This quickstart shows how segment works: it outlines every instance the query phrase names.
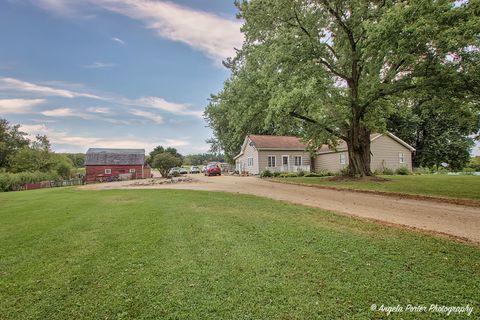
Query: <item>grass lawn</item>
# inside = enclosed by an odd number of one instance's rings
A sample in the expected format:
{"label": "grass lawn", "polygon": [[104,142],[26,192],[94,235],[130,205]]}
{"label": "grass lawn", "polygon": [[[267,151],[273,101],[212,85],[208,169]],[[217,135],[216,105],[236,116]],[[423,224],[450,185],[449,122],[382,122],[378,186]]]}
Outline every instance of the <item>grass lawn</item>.
{"label": "grass lawn", "polygon": [[328,178],[308,177],[277,178],[277,180],[287,182],[311,184],[351,189],[370,190],[424,195],[454,198],[465,198],[469,199],[480,200],[480,176],[460,176],[438,175],[410,175],[406,176],[397,175],[393,176],[382,176],[390,181],[385,182],[363,181],[328,181]]}
{"label": "grass lawn", "polygon": [[[385,319],[385,313],[370,311],[371,304],[391,306],[413,304],[459,306],[468,304],[475,307],[471,319],[480,317],[480,248],[337,215],[319,210],[251,196],[193,191],[165,190],[129,190],[83,191],[67,188],[0,194],[0,319],[325,319]],[[444,314],[433,313],[395,313],[389,318],[418,319],[446,318]],[[449,319],[465,318],[467,316],[452,314]]]}

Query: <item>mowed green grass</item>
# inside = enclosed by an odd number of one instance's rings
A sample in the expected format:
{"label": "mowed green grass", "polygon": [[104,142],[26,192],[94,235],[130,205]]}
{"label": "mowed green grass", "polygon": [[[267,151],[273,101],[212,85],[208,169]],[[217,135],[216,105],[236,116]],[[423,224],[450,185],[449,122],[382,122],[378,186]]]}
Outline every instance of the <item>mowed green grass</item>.
{"label": "mowed green grass", "polygon": [[[480,251],[478,247],[362,221],[318,210],[250,196],[192,191],[154,190],[126,190],[88,191],[66,188],[0,194],[0,319],[351,319],[385,318],[386,314],[371,312],[370,305],[442,304],[450,306],[469,305],[475,307],[472,319],[479,317]],[[423,314],[401,313],[389,318],[418,319],[445,318],[443,314]],[[465,315],[451,315],[448,319],[465,318]]]}
{"label": "mowed green grass", "polygon": [[396,175],[394,176],[382,176],[390,181],[383,182],[365,181],[330,181],[325,177],[304,177],[282,178],[277,178],[278,181],[336,187],[350,189],[367,190],[373,190],[387,192],[391,192],[413,194],[442,197],[457,198],[463,198],[480,200],[480,176],[460,176],[438,175],[410,175],[406,176]]}

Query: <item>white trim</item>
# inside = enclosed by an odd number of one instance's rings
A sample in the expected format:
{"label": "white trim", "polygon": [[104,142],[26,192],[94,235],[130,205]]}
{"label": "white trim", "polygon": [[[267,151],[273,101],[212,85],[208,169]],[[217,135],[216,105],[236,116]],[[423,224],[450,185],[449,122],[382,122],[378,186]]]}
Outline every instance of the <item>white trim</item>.
{"label": "white trim", "polygon": [[[276,167],[277,165],[276,159],[276,155],[267,155],[267,167],[272,168],[272,167]],[[274,162],[276,162],[272,165],[274,166],[269,165],[269,159],[270,157],[274,158]]]}
{"label": "white trim", "polygon": [[405,156],[404,152],[399,152],[398,151],[399,161],[400,164],[404,164],[405,162]]}
{"label": "white trim", "polygon": [[[341,165],[345,165],[346,163],[346,154],[342,152],[343,153],[339,153],[339,161]],[[343,163],[342,160],[342,155],[343,157]]]}
{"label": "white trim", "polygon": [[[236,155],[233,159],[235,160],[244,155],[244,152],[247,145],[247,141],[251,141],[249,137],[250,136],[246,136],[243,143],[239,154]],[[253,143],[251,145],[256,151],[257,149]]]}
{"label": "white trim", "polygon": [[104,169],[104,174],[111,174],[112,173],[111,168],[108,168]]}
{"label": "white trim", "polygon": [[[293,156],[294,166],[302,166],[303,164],[303,156],[301,155],[295,155]],[[297,164],[296,162],[296,158],[300,158],[300,164]]]}
{"label": "white trim", "polygon": [[[252,157],[247,157],[247,167],[253,167],[254,165],[254,158]],[[251,161],[251,165],[250,163]]]}

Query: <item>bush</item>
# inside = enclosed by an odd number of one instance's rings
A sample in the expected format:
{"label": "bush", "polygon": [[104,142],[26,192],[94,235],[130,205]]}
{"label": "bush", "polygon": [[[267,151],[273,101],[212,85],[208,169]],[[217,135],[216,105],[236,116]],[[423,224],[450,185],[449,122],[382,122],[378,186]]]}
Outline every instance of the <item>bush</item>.
{"label": "bush", "polygon": [[463,174],[468,175],[473,175],[473,174],[475,171],[475,169],[473,168],[466,167],[468,168],[465,168],[462,170]]}
{"label": "bush", "polygon": [[303,171],[299,171],[297,174],[298,177],[302,177],[305,176],[305,172]]}
{"label": "bush", "polygon": [[269,177],[275,176],[273,175],[275,174],[271,174],[273,173],[267,169],[268,170],[265,170],[260,173],[260,177],[264,178]]}
{"label": "bush", "polygon": [[290,173],[286,172],[288,173],[281,173],[279,176],[279,177],[284,178],[290,178],[297,177],[299,176],[295,173]]}
{"label": "bush", "polygon": [[394,175],[395,173],[396,172],[392,169],[388,168],[384,168],[383,170],[379,170],[379,174],[382,175]]}
{"label": "bush", "polygon": [[403,166],[401,167],[400,167],[396,170],[396,174],[401,175],[408,175],[410,174],[410,170],[407,167]]}
{"label": "bush", "polygon": [[307,173],[306,172],[305,177],[319,177],[334,176],[334,174],[325,170],[324,170],[317,172],[313,172]]}
{"label": "bush", "polygon": [[450,172],[447,168],[441,167],[439,167],[436,171],[437,174],[446,174]]}
{"label": "bush", "polygon": [[343,176],[348,176],[349,174],[349,170],[348,166],[345,166],[345,167],[341,169],[338,173],[338,175]]}
{"label": "bush", "polygon": [[171,154],[167,152],[162,152],[164,153],[156,154],[154,158],[152,164],[153,168],[158,169],[162,177],[166,178],[168,175],[169,170],[175,167],[181,166],[182,164],[182,159]]}
{"label": "bush", "polygon": [[281,173],[279,172],[274,172],[273,175],[273,177],[279,177]]}
{"label": "bush", "polygon": [[429,174],[433,173],[431,169],[429,168],[420,167],[418,168],[414,168],[413,171],[414,174],[420,174],[418,175],[425,174]]}
{"label": "bush", "polygon": [[61,178],[56,172],[30,172],[10,173],[4,172],[0,173],[0,190],[2,192],[15,190],[18,187],[28,183],[33,183],[45,181],[58,180]]}

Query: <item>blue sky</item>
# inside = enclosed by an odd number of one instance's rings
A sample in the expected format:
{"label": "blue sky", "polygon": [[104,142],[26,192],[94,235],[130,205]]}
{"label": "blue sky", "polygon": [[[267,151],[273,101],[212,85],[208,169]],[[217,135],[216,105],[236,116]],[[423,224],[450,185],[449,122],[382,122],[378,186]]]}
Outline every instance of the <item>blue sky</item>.
{"label": "blue sky", "polygon": [[206,152],[209,147],[204,141],[212,135],[202,116],[209,95],[220,90],[229,73],[220,62],[234,53],[234,47],[240,47],[243,39],[240,31],[241,21],[235,19],[236,9],[231,0],[188,0],[176,1],[126,0],[0,0],[0,85],[0,117],[6,117],[10,122],[22,124],[22,129],[32,135],[45,133],[51,139],[55,152],[83,152],[90,147],[123,147],[152,149],[156,145],[172,146],[184,153]]}

